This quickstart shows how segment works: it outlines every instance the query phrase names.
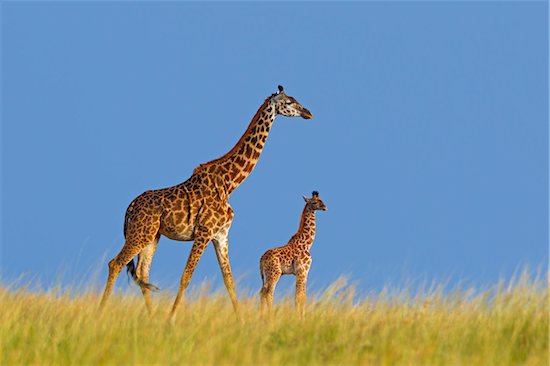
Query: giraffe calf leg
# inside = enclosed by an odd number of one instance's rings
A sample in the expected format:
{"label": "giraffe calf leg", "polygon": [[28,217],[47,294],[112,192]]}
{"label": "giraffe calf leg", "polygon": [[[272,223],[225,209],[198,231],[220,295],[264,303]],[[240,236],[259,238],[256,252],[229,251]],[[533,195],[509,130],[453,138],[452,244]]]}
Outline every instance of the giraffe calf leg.
{"label": "giraffe calf leg", "polygon": [[271,274],[267,276],[266,281],[260,292],[261,302],[261,308],[263,313],[267,312],[267,313],[271,314],[273,306],[275,288],[281,275],[281,272],[270,273],[268,268],[268,273]]}
{"label": "giraffe calf leg", "polygon": [[266,284],[260,291],[261,306],[260,310],[263,317],[267,316],[272,317],[273,297],[275,286],[275,284]]}
{"label": "giraffe calf leg", "polygon": [[300,318],[303,318],[305,315],[306,290],[307,276],[307,271],[299,271],[296,275],[296,282],[295,305],[295,311]]}
{"label": "giraffe calf leg", "polygon": [[262,279],[262,288],[260,291],[261,308],[262,314],[268,313],[271,315],[273,304],[273,297],[275,288],[282,274],[281,263],[276,251],[271,250],[263,254],[260,260],[260,272]]}
{"label": "giraffe calf leg", "polygon": [[266,290],[266,299],[267,309],[270,314],[272,312],[274,297],[274,292],[276,284],[277,283],[272,283],[274,284],[269,284]]}
{"label": "giraffe calf leg", "polygon": [[267,287],[263,286],[262,287],[260,291],[260,309],[261,313],[265,315],[266,312],[268,308],[268,301],[267,299],[268,295],[267,290],[268,292]]}

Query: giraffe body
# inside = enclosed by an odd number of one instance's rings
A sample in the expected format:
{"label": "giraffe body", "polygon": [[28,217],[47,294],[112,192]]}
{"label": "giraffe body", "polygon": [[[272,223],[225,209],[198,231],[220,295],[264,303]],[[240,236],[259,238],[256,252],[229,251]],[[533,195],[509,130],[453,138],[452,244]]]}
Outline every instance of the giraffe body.
{"label": "giraffe body", "polygon": [[[279,92],[268,97],[260,107],[243,135],[232,149],[220,158],[211,161],[196,168],[190,178],[178,185],[162,189],[146,191],[133,200],[126,211],[124,227],[125,244],[117,256],[109,262],[109,273],[101,304],[102,309],[111,293],[114,282],[125,265],[135,281],[141,288],[148,311],[153,312],[149,291],[157,287],[148,283],[151,263],[161,235],[180,241],[194,241],[181,279],[179,289],[171,313],[172,318],[189,283],[194,270],[207,245],[212,240],[227,290],[236,311],[238,306],[228,255],[228,234],[234,214],[228,200],[231,193],[245,180],[255,167],[265,143],[276,115],[295,117],[300,116],[306,119],[312,118],[311,113],[293,98],[285,94],[283,88],[279,85]],[[137,266],[133,264],[134,256],[138,256]]]}
{"label": "giraffe body", "polygon": [[320,210],[327,210],[326,206],[319,197],[317,192],[313,191],[312,198],[303,197],[306,203],[302,213],[299,229],[297,233],[293,235],[286,245],[268,250],[262,256],[260,260],[260,272],[262,279],[262,288],[260,292],[260,296],[262,309],[271,309],[273,302],[273,294],[277,283],[281,275],[291,274],[296,276],[296,283],[295,306],[300,315],[304,314],[306,295],[306,288],[307,278],[312,261],[310,250],[314,240],[316,231],[315,211]]}
{"label": "giraffe body", "polygon": [[226,196],[215,200],[212,196],[216,194],[210,187],[215,178],[203,171],[195,174],[188,180],[178,185],[162,189],[147,191],[138,196],[130,205],[126,211],[125,224],[125,237],[136,237],[143,241],[148,242],[152,240],[153,233],[157,232],[173,240],[184,241],[192,241],[195,237],[195,231],[200,224],[209,225],[214,233],[232,219],[233,213]]}

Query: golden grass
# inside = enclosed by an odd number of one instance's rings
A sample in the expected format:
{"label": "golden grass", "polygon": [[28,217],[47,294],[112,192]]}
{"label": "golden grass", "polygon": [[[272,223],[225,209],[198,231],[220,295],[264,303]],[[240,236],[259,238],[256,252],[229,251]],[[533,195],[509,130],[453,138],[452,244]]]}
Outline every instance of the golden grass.
{"label": "golden grass", "polygon": [[524,275],[509,284],[499,284],[483,291],[459,290],[448,292],[436,289],[411,297],[408,290],[385,290],[381,294],[360,301],[354,300],[353,289],[338,281],[323,293],[308,300],[307,315],[303,321],[294,317],[290,299],[286,298],[277,305],[271,321],[267,321],[260,316],[257,297],[241,298],[241,321],[236,319],[224,290],[213,294],[199,290],[190,295],[172,325],[165,321],[174,296],[162,293],[155,296],[156,314],[149,318],[138,290],[113,296],[103,315],[96,313],[100,295],[94,291],[53,290],[40,292],[0,287],[0,365],[33,364],[48,365],[115,364],[137,364],[282,365],[317,364],[360,365],[548,365],[548,287],[545,281]]}

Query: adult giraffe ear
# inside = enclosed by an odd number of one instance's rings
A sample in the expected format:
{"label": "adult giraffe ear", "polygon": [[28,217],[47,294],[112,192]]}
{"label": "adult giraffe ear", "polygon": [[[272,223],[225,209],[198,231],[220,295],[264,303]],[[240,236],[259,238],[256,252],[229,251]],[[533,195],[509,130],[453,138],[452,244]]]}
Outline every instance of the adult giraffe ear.
{"label": "adult giraffe ear", "polygon": [[306,203],[309,202],[310,199],[305,196],[303,196],[303,198]]}

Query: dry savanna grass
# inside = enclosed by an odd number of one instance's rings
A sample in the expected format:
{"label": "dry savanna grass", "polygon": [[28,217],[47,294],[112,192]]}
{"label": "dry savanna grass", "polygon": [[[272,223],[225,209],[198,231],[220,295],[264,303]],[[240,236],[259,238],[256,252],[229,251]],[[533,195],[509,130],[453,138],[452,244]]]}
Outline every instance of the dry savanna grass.
{"label": "dry savanna grass", "polygon": [[301,320],[295,318],[290,298],[285,298],[276,306],[271,321],[260,316],[257,296],[241,299],[241,321],[234,314],[228,297],[223,290],[214,293],[197,289],[187,297],[173,324],[165,322],[174,296],[161,293],[155,297],[156,312],[152,318],[147,315],[141,295],[137,290],[113,296],[104,314],[98,315],[99,293],[95,290],[51,290],[35,293],[19,287],[3,285],[0,290],[1,365],[29,364],[52,365],[98,364],[107,365],[135,364],[278,365],[324,364],[367,365],[548,365],[548,287],[546,281],[524,274],[510,283],[501,283],[484,290],[460,290],[444,291],[437,287],[411,295],[411,289],[387,289],[376,295],[358,301],[351,286],[345,286],[345,281],[338,281],[321,294],[309,297],[306,318]]}

